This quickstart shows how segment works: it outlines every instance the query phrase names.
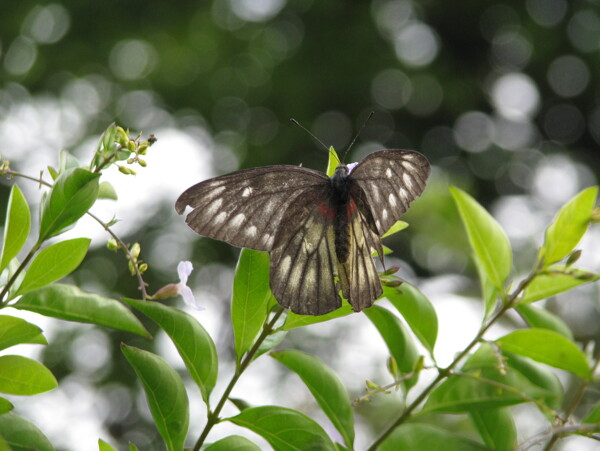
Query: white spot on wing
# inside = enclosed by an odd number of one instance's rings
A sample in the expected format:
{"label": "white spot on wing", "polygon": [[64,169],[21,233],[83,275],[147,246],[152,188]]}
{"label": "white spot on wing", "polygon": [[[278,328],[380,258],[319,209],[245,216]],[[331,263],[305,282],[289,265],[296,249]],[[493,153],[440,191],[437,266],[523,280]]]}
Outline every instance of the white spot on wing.
{"label": "white spot on wing", "polygon": [[238,227],[242,225],[246,219],[246,215],[239,213],[241,214],[238,214],[232,219],[231,224],[234,227]]}
{"label": "white spot on wing", "polygon": [[413,186],[413,181],[411,177],[408,173],[403,173],[402,177],[405,184],[409,189]]}
{"label": "white spot on wing", "polygon": [[266,233],[263,238],[263,240],[266,246],[268,247],[272,246],[274,240],[274,236],[270,234]]}
{"label": "white spot on wing", "polygon": [[388,216],[388,214],[387,209],[383,209],[381,213],[382,213],[382,217],[384,221],[387,220]]}
{"label": "white spot on wing", "polygon": [[393,207],[396,207],[397,203],[396,196],[392,193],[390,193],[388,197],[389,204]]}
{"label": "white spot on wing", "polygon": [[409,171],[413,171],[417,169],[417,166],[414,164],[410,162],[404,161],[402,164],[402,165],[405,169]]}
{"label": "white spot on wing", "polygon": [[227,215],[225,212],[221,212],[212,220],[217,224],[219,224],[225,221]]}
{"label": "white spot on wing", "polygon": [[387,168],[385,172],[385,176],[388,178],[391,178],[393,175],[393,173],[391,169],[389,168]]}
{"label": "white spot on wing", "polygon": [[282,274],[287,274],[289,271],[291,264],[291,257],[288,255],[286,255],[281,262],[279,270]]}
{"label": "white spot on wing", "polygon": [[242,197],[249,197],[252,193],[252,188],[250,187],[245,187],[242,193]]}
{"label": "white spot on wing", "polygon": [[222,193],[226,189],[225,186],[220,186],[218,187],[213,189],[211,193],[209,194],[212,196],[216,196]]}
{"label": "white spot on wing", "polygon": [[250,237],[255,237],[257,232],[257,228],[255,226],[251,226],[246,229],[246,234]]}
{"label": "white spot on wing", "polygon": [[223,202],[222,198],[218,198],[207,207],[206,214],[209,215],[213,215],[217,213]]}

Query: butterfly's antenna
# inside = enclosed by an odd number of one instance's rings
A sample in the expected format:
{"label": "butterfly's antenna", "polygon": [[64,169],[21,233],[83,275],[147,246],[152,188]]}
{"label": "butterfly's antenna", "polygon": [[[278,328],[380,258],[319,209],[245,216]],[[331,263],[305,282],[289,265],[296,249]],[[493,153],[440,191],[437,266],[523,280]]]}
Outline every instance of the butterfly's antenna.
{"label": "butterfly's antenna", "polygon": [[301,128],[305,131],[316,141],[322,146],[323,146],[325,150],[329,153],[329,147],[327,146],[318,138],[311,132],[305,127],[296,120],[294,118],[290,118],[290,121]]}
{"label": "butterfly's antenna", "polygon": [[374,111],[371,111],[368,116],[363,123],[361,127],[353,139],[345,152],[343,156],[342,161],[346,161],[346,157],[349,151],[350,151],[358,137],[361,133],[365,127],[368,121],[370,120],[374,113]]}

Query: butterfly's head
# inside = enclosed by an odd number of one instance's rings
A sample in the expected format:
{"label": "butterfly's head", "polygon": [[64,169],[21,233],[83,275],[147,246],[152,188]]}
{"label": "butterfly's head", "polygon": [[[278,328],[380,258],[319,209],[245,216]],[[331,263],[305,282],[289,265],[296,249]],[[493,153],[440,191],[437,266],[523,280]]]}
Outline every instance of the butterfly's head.
{"label": "butterfly's head", "polygon": [[336,167],[334,174],[332,178],[338,178],[343,179],[347,177],[349,173],[349,169],[347,165],[343,164],[341,164]]}
{"label": "butterfly's head", "polygon": [[339,164],[336,168],[334,173],[330,180],[333,187],[336,192],[340,192],[345,191],[346,182],[349,172],[348,166],[344,164]]}

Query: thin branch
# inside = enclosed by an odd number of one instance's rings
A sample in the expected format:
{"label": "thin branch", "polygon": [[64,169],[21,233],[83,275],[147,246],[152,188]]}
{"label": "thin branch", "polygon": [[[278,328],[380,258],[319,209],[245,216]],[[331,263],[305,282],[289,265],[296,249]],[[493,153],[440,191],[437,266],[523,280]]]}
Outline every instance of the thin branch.
{"label": "thin branch", "polygon": [[518,447],[516,451],[525,451],[551,437],[557,436],[560,437],[572,434],[581,433],[585,433],[589,438],[598,439],[594,436],[590,436],[586,434],[600,431],[600,426],[597,424],[578,424],[574,425],[564,425],[557,427],[551,428],[529,439]]}
{"label": "thin branch", "polygon": [[470,352],[481,340],[490,327],[498,321],[509,309],[513,308],[518,297],[537,275],[539,269],[536,267],[526,278],[522,280],[513,292],[504,300],[503,305],[497,313],[493,315],[477,334],[475,338],[471,341],[463,351],[461,351],[447,367],[439,369],[439,374],[421,393],[413,402],[408,405],[400,416],[389,426],[384,431],[373,443],[368,449],[368,451],[375,451],[394,429],[405,422],[416,408],[421,404],[440,382],[450,375],[452,370],[458,365],[463,358],[467,356]]}
{"label": "thin branch", "polygon": [[[583,397],[584,393],[586,389],[590,383],[590,378],[582,381],[576,393],[567,410],[565,418],[562,421],[561,419],[559,425],[565,425],[569,421],[575,410],[581,401]],[[544,448],[544,451],[548,451],[552,449],[554,445],[563,435],[559,433],[552,433],[548,442]],[[591,369],[591,375],[593,376],[600,363],[600,353],[596,358],[594,364]]]}
{"label": "thin branch", "polygon": [[41,246],[41,242],[39,240],[32,248],[12,276],[5,285],[0,293],[0,308],[5,307],[8,303],[11,297],[7,297],[5,301],[4,299],[8,292],[15,282],[18,277]]}
{"label": "thin branch", "polygon": [[478,381],[482,383],[494,386],[511,393],[515,394],[523,399],[536,405],[541,410],[556,418],[560,418],[559,414],[552,409],[546,406],[540,401],[522,392],[516,388],[498,381],[473,374],[457,371],[453,371],[452,374],[454,375],[463,377]]}
{"label": "thin branch", "polygon": [[114,233],[108,225],[99,218],[92,213],[88,211],[87,214],[99,223],[110,236],[114,239],[125,254],[128,260],[131,261],[138,281],[139,288],[142,294],[142,297],[145,301],[148,297],[146,290],[146,283],[143,279],[143,277],[136,260],[130,251],[128,246]]}
{"label": "thin branch", "polygon": [[406,374],[397,379],[393,380],[395,381],[385,386],[379,386],[366,394],[360,397],[355,399],[352,403],[353,406],[357,406],[359,404],[364,401],[369,401],[372,396],[378,393],[385,392],[391,389],[396,388],[404,381],[414,376],[415,372],[414,371]]}
{"label": "thin branch", "polygon": [[245,355],[241,363],[236,369],[231,380],[226,388],[214,410],[208,412],[208,420],[206,424],[192,451],[199,451],[201,447],[213,426],[220,421],[219,415],[236,383],[242,374],[251,362],[263,342],[272,332],[277,321],[285,310],[281,309],[276,312],[271,320],[263,326],[263,330],[250,350]]}
{"label": "thin branch", "polygon": [[[125,254],[128,260],[132,262],[138,281],[139,288],[142,294],[142,297],[145,301],[148,297],[146,290],[146,283],[143,279],[142,274],[136,262],[136,260],[130,252],[128,247],[112,230],[106,223],[89,211],[85,214],[87,214],[100,224],[103,228],[118,244]],[[40,184],[51,188],[53,185],[43,180],[41,174],[39,178],[37,178],[8,169],[3,171],[1,175],[7,175],[10,177],[18,177],[33,181]],[[0,307],[3,306],[2,300],[9,288],[11,284],[18,275],[24,268],[33,255],[30,253],[22,263],[7,285],[0,293]],[[37,251],[41,245],[39,242],[35,251]]]}

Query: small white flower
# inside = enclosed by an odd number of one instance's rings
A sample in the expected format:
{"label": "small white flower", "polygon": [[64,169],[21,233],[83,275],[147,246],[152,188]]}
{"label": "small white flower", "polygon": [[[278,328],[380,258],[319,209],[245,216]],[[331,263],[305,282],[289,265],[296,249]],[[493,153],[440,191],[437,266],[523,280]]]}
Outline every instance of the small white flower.
{"label": "small white flower", "polygon": [[191,273],[193,269],[192,263],[188,261],[180,261],[177,267],[178,274],[180,281],[177,285],[178,289],[178,294],[182,296],[186,304],[198,310],[204,310],[204,308],[198,305],[196,301],[193,293],[190,287],[187,286],[188,277]]}
{"label": "small white flower", "polygon": [[360,163],[356,162],[354,163],[350,163],[347,165],[348,171],[348,173],[351,173],[354,168]]}
{"label": "small white flower", "polygon": [[179,283],[172,283],[165,286],[158,290],[150,299],[163,299],[172,297],[177,295],[181,295],[186,304],[197,310],[204,310],[204,308],[197,304],[193,293],[190,287],[187,286],[188,278],[193,269],[191,262],[187,261],[183,261],[178,264],[177,268],[179,279],[180,279]]}

